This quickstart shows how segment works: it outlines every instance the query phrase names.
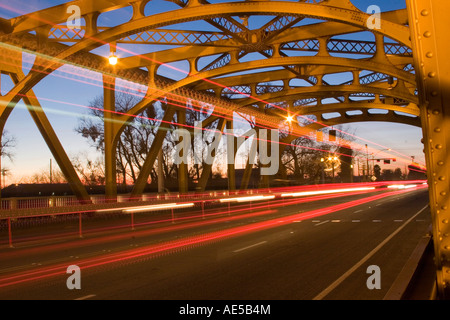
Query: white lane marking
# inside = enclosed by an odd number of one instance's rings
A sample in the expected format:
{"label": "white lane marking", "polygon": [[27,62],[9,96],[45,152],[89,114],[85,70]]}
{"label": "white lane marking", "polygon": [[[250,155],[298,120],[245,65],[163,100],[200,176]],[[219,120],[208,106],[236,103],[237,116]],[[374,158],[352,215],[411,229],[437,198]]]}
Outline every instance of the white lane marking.
{"label": "white lane marking", "polygon": [[316,226],[330,222],[330,220],[327,220],[323,221],[319,223],[315,224],[315,226]]}
{"label": "white lane marking", "polygon": [[381,220],[372,220],[372,222],[381,222]]}
{"label": "white lane marking", "polygon": [[420,210],[403,224],[398,228],[390,235],[375,248],[351,268],[335,281],[329,286],[312,299],[315,300],[321,300],[326,296],[344,281],[356,270],[360,267],[365,263],[374,255],[387,243],[393,238],[408,224],[413,220],[427,208],[428,208],[428,204]]}
{"label": "white lane marking", "polygon": [[362,210],[358,210],[356,211],[352,212],[354,213],[358,213],[364,211]]}
{"label": "white lane marking", "polygon": [[334,223],[338,223],[342,221],[340,220],[333,220],[330,222]]}
{"label": "white lane marking", "polygon": [[321,221],[319,220],[312,220],[313,223],[317,223]]}
{"label": "white lane marking", "polygon": [[257,243],[250,246],[245,247],[234,251],[232,252],[237,253],[251,248],[267,243],[267,241],[262,241],[264,242]]}
{"label": "white lane marking", "polygon": [[89,295],[75,299],[76,300],[86,300],[97,296],[93,294],[92,294],[90,295]]}
{"label": "white lane marking", "polygon": [[360,222],[360,220],[352,220],[352,222]]}
{"label": "white lane marking", "polygon": [[394,220],[394,222],[403,222],[403,220]]}

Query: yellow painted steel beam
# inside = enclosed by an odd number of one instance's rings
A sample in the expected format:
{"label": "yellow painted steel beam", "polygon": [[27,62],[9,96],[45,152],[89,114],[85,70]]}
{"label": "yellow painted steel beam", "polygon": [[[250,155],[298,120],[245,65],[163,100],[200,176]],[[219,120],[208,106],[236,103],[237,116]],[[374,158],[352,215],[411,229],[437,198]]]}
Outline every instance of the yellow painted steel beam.
{"label": "yellow painted steel beam", "polygon": [[[85,203],[90,203],[91,201],[85,187],[82,183],[63,147],[57,136],[36,96],[31,89],[23,98],[25,104],[36,125],[65,177],[70,183],[71,188],[78,200],[82,201]],[[20,79],[25,76],[20,68],[15,75],[11,73],[11,77],[14,83],[18,83]]]}
{"label": "yellow painted steel beam", "polygon": [[[188,193],[188,185],[189,187],[188,180],[188,164],[183,162],[178,165],[178,177],[179,193],[184,194]],[[177,112],[177,121],[179,125],[180,129],[184,129],[184,128],[186,124],[186,109],[180,108]],[[185,150],[181,150],[179,156],[182,158],[184,155]]]}
{"label": "yellow painted steel beam", "polygon": [[49,25],[55,25],[66,22],[73,13],[68,11],[69,6],[74,5],[80,9],[80,16],[85,16],[89,14],[106,12],[130,6],[130,0],[98,0],[94,1],[88,0],[76,0],[70,2],[38,11],[10,19],[9,22],[11,29],[11,33],[17,33],[34,30]]}
{"label": "yellow painted steel beam", "polygon": [[306,106],[302,107],[292,108],[292,112],[298,115],[317,115],[327,113],[335,113],[333,112],[345,113],[351,111],[360,110],[358,111],[374,109],[385,110],[404,113],[416,117],[420,117],[420,111],[416,104],[410,104],[407,106],[403,106],[391,105],[383,103],[369,102],[353,102],[349,103],[324,104],[315,106]]}
{"label": "yellow painted steel beam", "polygon": [[[203,167],[201,176],[198,182],[198,191],[202,192],[206,190],[206,187],[211,175],[212,169],[212,164],[207,163],[203,163]],[[218,132],[223,133],[224,129],[225,129],[226,121],[224,118],[220,118],[218,122],[218,124],[215,130]],[[208,150],[213,158],[214,156],[215,158],[215,150]]]}
{"label": "yellow painted steel beam", "polygon": [[[418,102],[417,97],[413,95],[406,90],[387,89],[365,85],[341,85],[331,86],[315,85],[317,86],[305,87],[300,87],[258,95],[257,98],[265,102],[272,103],[284,98],[287,100],[297,100],[312,97],[317,97],[324,98],[336,96],[346,96],[358,93],[367,93],[376,95],[389,96],[395,97],[411,103],[417,104]],[[257,103],[254,98],[245,98],[243,99],[237,99],[236,103],[243,106],[251,105]]]}
{"label": "yellow painted steel beam", "polygon": [[450,86],[450,44],[448,40],[450,1],[437,0],[406,0],[409,13],[411,33],[422,116],[422,122],[428,178],[430,201],[430,206],[433,228],[433,236],[436,270],[437,287],[440,299],[450,299],[450,178]]}
{"label": "yellow painted steel beam", "polygon": [[115,129],[115,121],[116,101],[115,96],[116,78],[104,75],[103,74],[104,98],[104,146],[105,168],[105,194],[107,202],[113,202],[117,201],[117,166],[116,162],[117,152],[118,136]]}
{"label": "yellow painted steel beam", "polygon": [[143,193],[145,188],[147,184],[148,178],[154,165],[156,159],[158,155],[159,150],[162,148],[164,140],[167,134],[167,131],[172,121],[176,111],[176,108],[168,107],[166,110],[155,137],[153,141],[149,151],[143,164],[141,170],[131,193],[131,198],[135,198],[139,196]]}
{"label": "yellow painted steel beam", "polygon": [[[206,16],[215,16],[219,17],[223,16],[228,12],[235,12],[236,7],[229,4],[216,4],[210,5],[198,6],[177,10],[174,18],[174,12],[158,14],[151,17],[144,17],[130,21],[130,22],[113,28],[96,35],[78,43],[69,48],[55,57],[55,62],[47,64],[44,70],[51,71],[60,66],[59,59],[64,59],[73,54],[82,50],[90,50],[101,45],[118,39],[122,36],[152,27],[199,19]],[[274,12],[285,14],[295,14],[300,15],[310,13],[313,8],[310,4],[296,4],[294,7],[292,2],[282,4],[277,2],[275,7],[274,3],[268,2],[264,9],[254,3],[240,3],[238,7],[242,13],[267,14]],[[346,16],[352,14],[354,19],[355,12],[350,10],[336,10],[336,8],[317,6],[313,6],[320,9],[317,17],[330,19],[339,21],[343,23],[349,23]],[[17,100],[17,96],[25,93],[44,77],[42,74],[30,74],[10,92],[10,99],[13,103]],[[395,39],[402,43],[409,43],[404,34],[404,27],[386,20],[385,29],[379,31]],[[355,21],[350,19],[350,24],[364,28],[365,24],[361,21]],[[360,12],[356,12],[356,16],[361,20],[368,18],[367,14]],[[280,7],[285,7],[283,8],[280,13]]]}
{"label": "yellow painted steel beam", "polygon": [[[235,191],[236,189],[236,182],[235,165],[235,161],[231,162],[233,163],[228,163],[227,168],[228,190],[231,191]],[[227,135],[226,139],[227,147],[227,154],[232,153],[234,161],[236,156],[238,145],[237,147],[236,140],[237,140],[234,136],[228,137]],[[227,120],[226,123],[226,129],[232,131],[234,127],[233,126],[233,121],[231,120]],[[232,139],[234,143],[233,144],[233,148],[232,150],[228,144],[228,142],[231,138]]]}
{"label": "yellow painted steel beam", "polygon": [[318,121],[304,127],[310,130],[315,131],[322,129],[326,127],[331,127],[343,124],[359,123],[370,122],[387,122],[394,123],[403,124],[420,128],[421,126],[421,121],[420,117],[413,117],[405,115],[398,114],[394,111],[389,110],[388,113],[384,114],[371,113],[367,110],[362,110],[363,114],[353,115],[348,115],[343,112],[344,114],[339,117],[327,119],[321,116]]}

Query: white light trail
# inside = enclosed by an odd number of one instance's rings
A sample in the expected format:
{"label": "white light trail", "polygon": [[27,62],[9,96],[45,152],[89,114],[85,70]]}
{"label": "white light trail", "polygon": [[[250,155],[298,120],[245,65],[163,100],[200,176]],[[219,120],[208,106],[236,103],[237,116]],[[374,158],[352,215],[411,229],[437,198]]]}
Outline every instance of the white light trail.
{"label": "white light trail", "polygon": [[281,195],[281,197],[299,197],[304,196],[319,195],[335,193],[340,193],[351,192],[362,191],[373,190],[376,188],[374,187],[363,187],[359,188],[355,188],[335,189],[326,190],[314,191],[309,191],[293,193],[286,193]]}

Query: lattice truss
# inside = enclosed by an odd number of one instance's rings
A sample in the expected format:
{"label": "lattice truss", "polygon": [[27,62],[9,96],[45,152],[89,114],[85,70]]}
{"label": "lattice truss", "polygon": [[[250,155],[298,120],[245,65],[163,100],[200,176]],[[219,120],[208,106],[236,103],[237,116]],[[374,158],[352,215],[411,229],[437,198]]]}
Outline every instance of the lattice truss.
{"label": "lattice truss", "polygon": [[[306,123],[300,121],[294,125],[291,139],[331,125],[360,121],[390,121],[420,126],[417,92],[406,9],[381,13],[381,29],[369,30],[366,24],[371,15],[360,10],[346,0],[256,1],[220,2],[197,0],[186,1],[174,0],[161,7],[148,0],[131,2],[127,0],[101,1],[78,0],[8,20],[1,20],[2,71],[13,76],[15,87],[1,99],[1,124],[5,123],[13,106],[21,99],[36,107],[39,103],[32,90],[33,86],[64,64],[70,64],[103,73],[105,81],[120,78],[144,85],[147,91],[145,97],[125,115],[108,114],[112,124],[105,123],[105,138],[107,172],[107,185],[114,182],[113,156],[118,137],[134,115],[138,115],[153,101],[161,98],[188,101],[212,106],[214,111],[206,122],[211,123],[235,112],[253,117],[260,125],[276,127],[290,115],[307,116],[312,120]],[[64,173],[76,181],[76,175],[42,111],[34,118],[47,140],[52,145]],[[21,50],[37,55],[31,73],[25,74],[15,66],[21,58]],[[71,29],[67,24],[69,4],[80,8],[81,24],[79,28]],[[113,69],[108,63],[107,57],[110,50],[115,51],[119,57],[119,63]],[[149,171],[143,170],[135,191],[141,190]],[[114,83],[105,86],[105,95],[114,90]],[[78,187],[78,197],[86,197],[82,188]],[[105,55],[97,53],[102,49]]]}

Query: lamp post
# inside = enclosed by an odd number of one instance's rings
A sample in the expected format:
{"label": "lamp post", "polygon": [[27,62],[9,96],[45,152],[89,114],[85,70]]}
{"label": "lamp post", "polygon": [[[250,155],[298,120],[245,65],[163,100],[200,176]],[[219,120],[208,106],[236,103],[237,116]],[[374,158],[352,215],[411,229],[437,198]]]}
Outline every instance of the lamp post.
{"label": "lamp post", "polygon": [[333,156],[335,157],[330,157],[327,159],[331,162],[332,170],[332,181],[334,184],[335,180],[335,164],[338,159],[337,156]]}
{"label": "lamp post", "polygon": [[[338,158],[335,154],[334,156],[330,156],[327,158],[321,158],[322,170],[322,180],[324,184],[325,177],[324,179],[325,169],[325,162],[329,162],[331,165],[332,177],[332,181],[334,184],[335,178],[335,164],[338,163]],[[327,172],[329,170],[328,168]]]}
{"label": "lamp post", "polygon": [[367,173],[366,180],[368,183],[369,179],[369,174],[370,170],[369,165],[369,159],[368,146],[369,145],[365,144],[366,151],[366,155],[367,169]]}
{"label": "lamp post", "polygon": [[326,183],[325,182],[325,166],[324,161],[325,163],[325,158],[321,158],[321,168],[322,184]]}

